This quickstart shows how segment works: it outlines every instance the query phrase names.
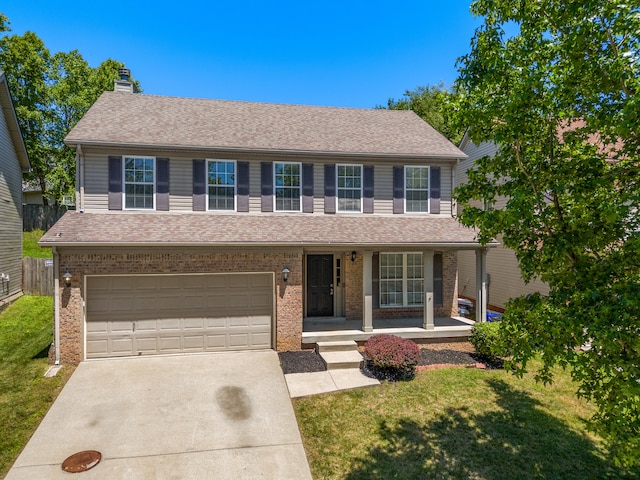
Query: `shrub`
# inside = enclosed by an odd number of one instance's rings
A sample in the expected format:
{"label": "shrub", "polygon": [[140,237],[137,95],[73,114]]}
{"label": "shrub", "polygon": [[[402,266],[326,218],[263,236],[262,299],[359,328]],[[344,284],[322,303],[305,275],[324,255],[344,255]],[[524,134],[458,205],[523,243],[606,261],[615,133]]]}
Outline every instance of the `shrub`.
{"label": "shrub", "polygon": [[420,350],[417,344],[410,340],[401,338],[393,335],[374,335],[365,343],[365,353],[373,367],[373,373],[377,376],[390,380],[412,379],[415,374],[415,368],[420,358]]}
{"label": "shrub", "polygon": [[472,329],[470,338],[469,339],[474,347],[477,354],[492,359],[502,356],[502,351],[500,331],[501,322],[483,322],[479,323],[475,323]]}

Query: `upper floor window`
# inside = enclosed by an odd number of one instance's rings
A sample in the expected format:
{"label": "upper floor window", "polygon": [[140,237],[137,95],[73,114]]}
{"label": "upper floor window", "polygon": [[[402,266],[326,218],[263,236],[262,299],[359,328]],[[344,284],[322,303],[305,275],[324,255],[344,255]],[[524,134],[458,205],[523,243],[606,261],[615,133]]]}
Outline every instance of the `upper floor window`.
{"label": "upper floor window", "polygon": [[380,306],[398,307],[401,306],[418,306],[423,305],[423,298],[424,274],[422,253],[381,253],[379,270],[380,278]]}
{"label": "upper floor window", "polygon": [[124,184],[125,208],[130,209],[154,209],[155,177],[155,158],[151,157],[144,157],[124,156]]}
{"label": "upper floor window", "polygon": [[429,191],[429,167],[425,166],[405,166],[405,212],[429,213],[430,196]]}
{"label": "upper floor window", "polygon": [[275,211],[300,211],[301,207],[301,163],[277,162],[274,165],[275,204]]}
{"label": "upper floor window", "polygon": [[362,165],[337,165],[337,192],[338,212],[362,212]]}
{"label": "upper floor window", "polygon": [[208,210],[235,210],[236,184],[236,161],[208,160],[207,165],[208,204]]}

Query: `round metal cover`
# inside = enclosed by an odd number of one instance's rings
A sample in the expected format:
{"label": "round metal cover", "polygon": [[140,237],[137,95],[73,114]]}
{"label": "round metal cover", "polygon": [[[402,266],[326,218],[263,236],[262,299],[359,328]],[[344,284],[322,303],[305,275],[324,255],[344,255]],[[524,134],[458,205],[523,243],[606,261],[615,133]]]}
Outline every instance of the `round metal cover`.
{"label": "round metal cover", "polygon": [[101,460],[101,453],[94,450],[88,450],[76,453],[68,457],[62,464],[62,469],[67,472],[72,473],[77,473],[86,471],[97,465]]}

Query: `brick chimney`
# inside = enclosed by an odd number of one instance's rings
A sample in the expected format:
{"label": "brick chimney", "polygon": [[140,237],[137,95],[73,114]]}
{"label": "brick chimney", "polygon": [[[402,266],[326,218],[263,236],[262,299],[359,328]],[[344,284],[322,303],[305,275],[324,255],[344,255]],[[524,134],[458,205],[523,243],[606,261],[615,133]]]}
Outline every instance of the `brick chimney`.
{"label": "brick chimney", "polygon": [[133,93],[136,91],[135,86],[130,80],[130,70],[126,68],[119,68],[118,70],[119,80],[115,80],[114,85],[114,91],[118,92]]}

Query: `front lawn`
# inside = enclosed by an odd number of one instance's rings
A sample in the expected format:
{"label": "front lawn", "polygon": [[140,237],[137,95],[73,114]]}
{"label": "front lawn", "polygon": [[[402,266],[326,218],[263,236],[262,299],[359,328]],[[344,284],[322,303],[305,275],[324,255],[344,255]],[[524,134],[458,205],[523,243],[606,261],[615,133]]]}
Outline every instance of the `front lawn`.
{"label": "front lawn", "polygon": [[44,374],[48,367],[47,353],[52,340],[53,316],[53,299],[49,297],[39,297],[23,296],[0,313],[0,478],[3,478],[37,427],[73,370],[68,367],[63,368],[55,378],[45,378]]}
{"label": "front lawn", "polygon": [[536,384],[532,376],[519,379],[502,370],[481,370],[462,368],[446,368],[438,370],[419,372],[413,381],[383,384],[379,387],[322,395],[294,400],[294,406],[314,480],[327,479],[484,479],[488,480],[521,479],[640,478],[640,471],[626,471],[614,465],[599,438],[588,432],[584,424],[595,409],[575,396],[576,388],[566,372],[559,371],[554,384],[549,387]]}
{"label": "front lawn", "polygon": [[23,232],[23,257],[42,258],[51,258],[53,257],[51,248],[42,248],[37,243],[44,234],[44,230],[34,230],[27,232]]}

